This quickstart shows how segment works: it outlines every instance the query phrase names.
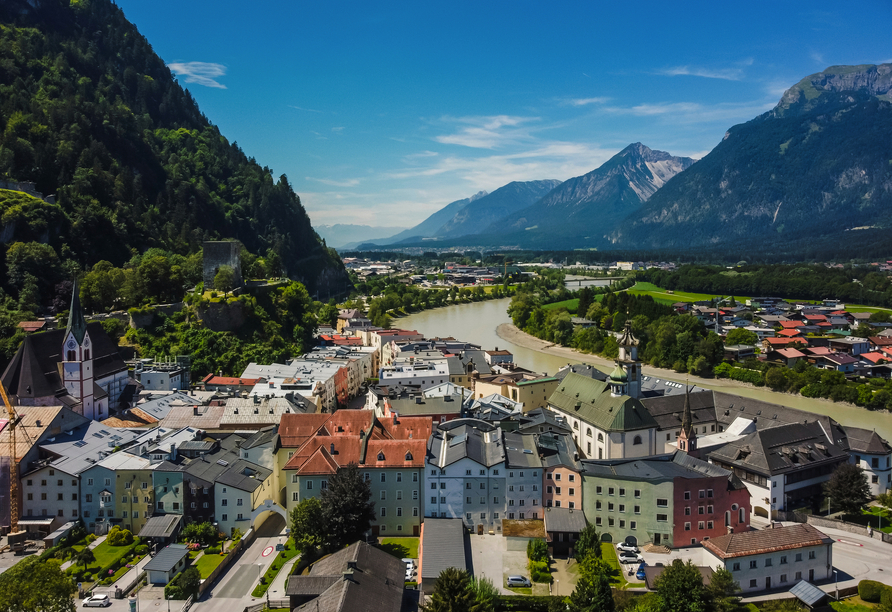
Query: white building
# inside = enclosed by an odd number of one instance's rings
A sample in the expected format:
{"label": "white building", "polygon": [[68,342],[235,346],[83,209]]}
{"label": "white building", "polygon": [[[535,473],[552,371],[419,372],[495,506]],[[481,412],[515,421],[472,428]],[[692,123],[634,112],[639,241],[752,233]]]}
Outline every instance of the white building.
{"label": "white building", "polygon": [[892,448],[888,443],[873,430],[869,430],[845,426],[844,428],[849,446],[850,462],[860,466],[866,473],[871,492],[874,496],[887,492],[892,486]]}
{"label": "white building", "polygon": [[505,516],[507,504],[505,450],[503,446],[501,429],[475,419],[458,419],[441,424],[428,439],[423,491],[426,496],[424,502],[425,516],[430,517],[462,519],[467,527],[477,534],[501,532],[501,521]]}
{"label": "white building", "polygon": [[418,386],[423,389],[448,382],[450,378],[448,365],[445,360],[433,362],[419,359],[409,363],[398,364],[381,368],[379,376],[379,384],[385,386],[401,385],[406,386]]}
{"label": "white building", "polygon": [[705,552],[706,564],[718,568],[723,567],[729,571],[744,593],[775,589],[791,588],[801,580],[806,580],[812,583],[832,578],[833,574],[832,539],[808,523],[777,528],[728,534],[718,537],[704,540],[702,544]]}
{"label": "white building", "polygon": [[154,363],[150,360],[141,360],[137,365],[133,374],[146,390],[159,391],[166,391],[189,390],[189,370],[175,363]]}
{"label": "white building", "polygon": [[507,515],[503,518],[514,519],[538,519],[542,516],[542,462],[539,456],[535,435],[515,432],[504,432],[507,477],[506,482]]}

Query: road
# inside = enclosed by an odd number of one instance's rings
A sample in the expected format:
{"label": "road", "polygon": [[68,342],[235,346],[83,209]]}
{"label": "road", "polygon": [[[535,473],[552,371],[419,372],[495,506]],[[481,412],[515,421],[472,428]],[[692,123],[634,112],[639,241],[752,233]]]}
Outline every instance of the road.
{"label": "road", "polygon": [[227,570],[201,600],[192,606],[191,610],[197,612],[239,612],[245,607],[259,602],[250,595],[259,579],[268,568],[276,557],[275,545],[280,542],[284,543],[284,521],[278,521],[271,517],[258,530],[256,539]]}

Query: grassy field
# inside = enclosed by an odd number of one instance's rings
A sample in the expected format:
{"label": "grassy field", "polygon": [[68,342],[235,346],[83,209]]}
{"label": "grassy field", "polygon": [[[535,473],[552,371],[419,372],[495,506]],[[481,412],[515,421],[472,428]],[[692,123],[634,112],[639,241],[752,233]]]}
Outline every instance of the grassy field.
{"label": "grassy field", "polygon": [[830,602],[830,606],[834,611],[841,612],[870,612],[876,608],[877,604],[865,602],[857,596],[851,598],[847,598],[839,602],[833,601]]}
{"label": "grassy field", "polygon": [[215,554],[205,554],[194,563],[195,567],[199,570],[202,579],[206,579],[216,567],[220,565],[225,558],[225,555]]}
{"label": "grassy field", "polygon": [[[671,305],[676,302],[692,302],[709,300],[719,296],[715,294],[710,294],[675,291],[671,293],[648,282],[639,282],[626,291],[636,295],[651,295],[657,302]],[[889,311],[890,309],[852,304],[846,304],[846,310],[850,312],[870,312]],[[733,296],[739,304],[744,305],[750,296]],[[791,299],[790,301],[818,303],[812,300]]]}
{"label": "grassy field", "polygon": [[544,305],[542,309],[548,310],[552,310],[562,308],[566,308],[567,310],[575,313],[578,307],[579,301],[578,297],[573,299],[567,300]]}
{"label": "grassy field", "polygon": [[[130,550],[131,546],[120,546],[116,547],[108,545],[107,541],[104,541],[91,550],[96,560],[88,565],[88,569],[94,572],[100,568],[110,564],[121,558]],[[84,568],[79,564],[74,564],[67,570],[69,574],[81,571]]]}
{"label": "grassy field", "polygon": [[391,555],[399,559],[406,558],[418,558],[419,537],[395,537],[393,538],[381,538],[379,548]]}
{"label": "grassy field", "polygon": [[619,562],[617,554],[613,544],[604,541],[601,545],[602,555],[602,560],[610,566],[614,571],[610,577],[611,585],[616,588],[623,589],[627,588],[629,584],[625,577],[622,566]]}

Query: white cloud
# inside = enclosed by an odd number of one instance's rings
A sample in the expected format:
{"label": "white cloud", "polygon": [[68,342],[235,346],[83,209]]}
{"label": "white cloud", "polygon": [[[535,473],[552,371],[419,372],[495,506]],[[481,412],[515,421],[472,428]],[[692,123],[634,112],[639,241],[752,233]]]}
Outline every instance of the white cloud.
{"label": "white cloud", "polygon": [[817,64],[826,65],[823,54],[820,53],[813,50],[810,54],[811,59],[815,61]]}
{"label": "white cloud", "polygon": [[575,107],[584,106],[592,104],[602,104],[608,102],[610,98],[604,97],[593,97],[589,98],[583,98],[569,99],[565,101],[565,103]]}
{"label": "white cloud", "polygon": [[215,80],[226,75],[226,68],[223,64],[200,62],[173,62],[168,65],[169,69],[178,76],[183,77],[187,83],[193,83],[208,87],[226,89],[225,85]]}
{"label": "white cloud", "polygon": [[327,179],[315,178],[307,176],[304,180],[312,181],[335,187],[352,187],[357,185],[361,182],[360,179],[347,179],[341,180]]}
{"label": "white cloud", "polygon": [[322,113],[323,111],[292,105],[286,105],[290,108],[302,111],[316,113]]}
{"label": "white cloud", "polygon": [[342,132],[345,128],[342,126],[338,126],[340,127],[332,127],[331,130],[333,132],[338,133]]}
{"label": "white cloud", "polygon": [[710,105],[688,102],[654,103],[644,103],[628,107],[606,107],[604,111],[615,114],[643,117],[665,118],[675,123],[694,123],[699,124],[711,121],[746,121],[772,108],[776,103],[776,98],[738,103],[721,103]]}
{"label": "white cloud", "polygon": [[441,122],[462,124],[466,126],[459,129],[456,133],[438,136],[434,138],[437,142],[462,146],[471,148],[492,149],[510,143],[515,143],[530,139],[527,129],[520,127],[526,123],[538,121],[539,117],[525,117],[502,115],[494,116],[454,117],[442,117]]}
{"label": "white cloud", "polygon": [[714,69],[701,68],[684,65],[665,69],[658,71],[658,73],[667,76],[692,76],[715,79],[739,81],[743,76],[742,70],[738,68]]}
{"label": "white cloud", "polygon": [[439,155],[439,153],[432,151],[426,150],[421,152],[410,154],[403,157],[404,161],[413,161],[417,159],[421,159],[426,158],[435,157]]}

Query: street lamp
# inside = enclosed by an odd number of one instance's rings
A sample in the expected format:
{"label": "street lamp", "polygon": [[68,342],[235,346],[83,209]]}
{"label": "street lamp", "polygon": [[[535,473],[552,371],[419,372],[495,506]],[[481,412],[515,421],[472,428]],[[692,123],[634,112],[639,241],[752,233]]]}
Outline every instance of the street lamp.
{"label": "street lamp", "polygon": [[559,596],[559,579],[556,579],[555,583],[556,583],[555,591],[555,595],[558,596]]}
{"label": "street lamp", "polygon": [[836,595],[836,600],[839,601],[838,579],[838,571],[834,569],[834,571],[833,569],[835,581]]}
{"label": "street lamp", "polygon": [[168,610],[168,612],[170,612],[170,600],[174,599],[172,595],[167,598]]}

